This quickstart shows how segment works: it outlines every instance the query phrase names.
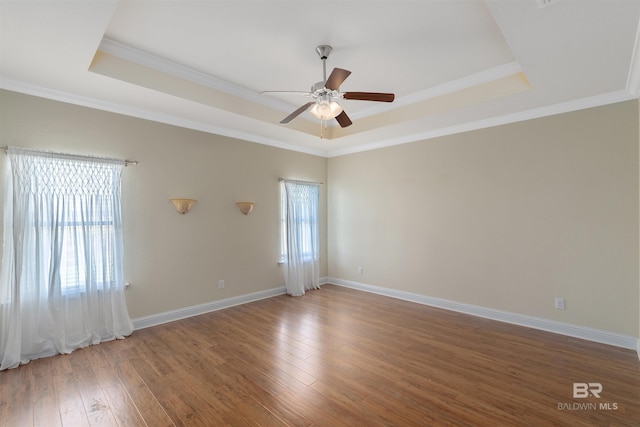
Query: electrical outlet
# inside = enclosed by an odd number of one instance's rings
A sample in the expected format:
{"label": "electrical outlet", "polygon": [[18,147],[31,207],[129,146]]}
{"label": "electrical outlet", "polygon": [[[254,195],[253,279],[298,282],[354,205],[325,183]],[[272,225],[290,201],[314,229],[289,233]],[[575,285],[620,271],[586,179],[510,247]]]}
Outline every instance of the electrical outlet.
{"label": "electrical outlet", "polygon": [[556,297],[555,300],[555,309],[560,310],[564,310],[565,308],[565,300],[562,298]]}
{"label": "electrical outlet", "polygon": [[224,289],[225,287],[225,281],[223,280],[219,280],[218,285],[219,289]]}
{"label": "electrical outlet", "polygon": [[358,267],[358,275],[363,275],[363,267]]}

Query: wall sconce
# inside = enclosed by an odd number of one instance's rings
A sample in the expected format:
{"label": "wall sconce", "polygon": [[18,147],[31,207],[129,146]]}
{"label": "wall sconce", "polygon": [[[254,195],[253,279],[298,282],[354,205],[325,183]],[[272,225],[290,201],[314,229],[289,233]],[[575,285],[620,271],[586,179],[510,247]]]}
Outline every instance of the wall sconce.
{"label": "wall sconce", "polygon": [[197,201],[198,200],[192,199],[174,198],[176,199],[170,199],[176,210],[179,214],[186,214]]}
{"label": "wall sconce", "polygon": [[250,202],[236,202],[236,204],[240,209],[241,212],[245,215],[246,215],[252,211],[255,204],[256,203]]}

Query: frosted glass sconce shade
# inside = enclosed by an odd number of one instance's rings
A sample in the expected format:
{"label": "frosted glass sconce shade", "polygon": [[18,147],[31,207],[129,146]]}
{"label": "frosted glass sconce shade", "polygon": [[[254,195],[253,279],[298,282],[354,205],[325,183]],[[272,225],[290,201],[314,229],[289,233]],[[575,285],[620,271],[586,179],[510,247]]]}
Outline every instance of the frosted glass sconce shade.
{"label": "frosted glass sconce shade", "polygon": [[197,201],[198,200],[192,199],[177,198],[173,199],[170,199],[176,210],[179,214],[186,214]]}
{"label": "frosted glass sconce shade", "polygon": [[250,202],[236,202],[236,204],[244,215],[246,215],[252,211],[255,204],[256,203]]}

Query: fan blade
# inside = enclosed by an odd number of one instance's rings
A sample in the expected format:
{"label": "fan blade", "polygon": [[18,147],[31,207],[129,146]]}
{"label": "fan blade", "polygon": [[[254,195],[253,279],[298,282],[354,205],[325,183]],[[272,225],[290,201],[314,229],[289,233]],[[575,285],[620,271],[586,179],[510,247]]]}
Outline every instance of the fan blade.
{"label": "fan blade", "polygon": [[284,118],[284,119],[280,121],[281,124],[285,124],[288,123],[296,117],[306,111],[311,105],[315,104],[316,103],[312,101],[307,103],[300,107],[288,116]]}
{"label": "fan blade", "polygon": [[351,125],[353,123],[352,122],[344,110],[339,115],[335,117],[335,118],[341,127],[344,128]]}
{"label": "fan blade", "polygon": [[344,99],[353,100],[377,101],[380,102],[392,102],[396,96],[392,93],[386,93],[364,92],[346,92],[342,94]]}
{"label": "fan blade", "polygon": [[332,90],[337,90],[342,83],[351,73],[350,71],[338,68],[334,68],[331,74],[325,83],[325,88]]}
{"label": "fan blade", "polygon": [[258,93],[260,94],[264,94],[271,95],[269,94],[296,95],[303,95],[310,96],[311,94],[310,92],[306,91],[262,91]]}

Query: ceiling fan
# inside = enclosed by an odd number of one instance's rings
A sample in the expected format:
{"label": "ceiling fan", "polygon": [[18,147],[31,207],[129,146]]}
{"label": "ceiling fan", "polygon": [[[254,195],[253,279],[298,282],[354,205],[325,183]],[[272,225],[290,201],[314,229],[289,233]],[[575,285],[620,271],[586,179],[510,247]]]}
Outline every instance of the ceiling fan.
{"label": "ceiling fan", "polygon": [[309,109],[311,114],[320,119],[323,125],[328,120],[335,118],[339,125],[344,128],[352,124],[351,120],[340,104],[336,100],[340,99],[385,102],[392,102],[396,96],[392,93],[364,92],[340,92],[339,87],[351,73],[350,71],[338,68],[334,68],[328,79],[326,75],[326,61],[333,48],[327,45],[321,45],[316,47],[316,51],[323,63],[323,80],[314,84],[309,92],[293,91],[264,91],[259,93],[264,94],[278,93],[285,94],[300,94],[312,97],[314,100],[303,105],[279,122],[282,124],[286,124],[301,114]]}

